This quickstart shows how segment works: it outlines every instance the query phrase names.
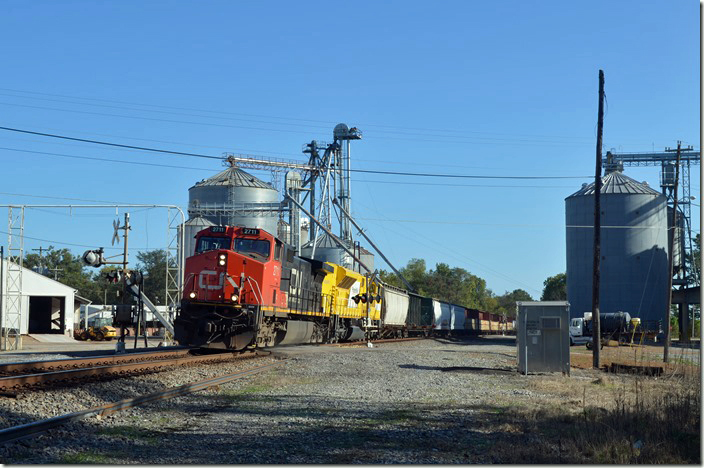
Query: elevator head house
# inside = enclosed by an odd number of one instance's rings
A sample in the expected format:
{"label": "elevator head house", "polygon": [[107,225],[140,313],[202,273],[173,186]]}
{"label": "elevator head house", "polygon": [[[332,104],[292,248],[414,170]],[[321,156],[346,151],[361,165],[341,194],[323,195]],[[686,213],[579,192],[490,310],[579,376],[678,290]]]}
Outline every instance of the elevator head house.
{"label": "elevator head house", "polygon": [[[21,335],[34,334],[59,334],[73,336],[74,316],[81,303],[90,302],[78,296],[77,290],[60,282],[23,267],[22,272],[22,287],[20,305],[20,331]],[[7,299],[7,285],[3,277],[0,306],[4,315]],[[8,260],[4,260],[2,267],[3,275],[6,270]]]}

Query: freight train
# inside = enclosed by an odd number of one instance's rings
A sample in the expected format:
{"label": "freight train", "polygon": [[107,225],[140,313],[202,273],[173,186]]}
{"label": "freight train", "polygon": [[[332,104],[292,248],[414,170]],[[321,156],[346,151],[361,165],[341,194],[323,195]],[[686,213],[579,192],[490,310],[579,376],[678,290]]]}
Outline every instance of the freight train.
{"label": "freight train", "polygon": [[408,292],[336,264],[296,256],[293,248],[262,229],[234,226],[213,226],[196,233],[195,254],[186,259],[181,305],[174,323],[174,337],[180,344],[199,347],[241,350],[246,348],[307,343],[328,343],[394,336],[463,334],[468,333],[510,333],[513,327],[500,317]]}

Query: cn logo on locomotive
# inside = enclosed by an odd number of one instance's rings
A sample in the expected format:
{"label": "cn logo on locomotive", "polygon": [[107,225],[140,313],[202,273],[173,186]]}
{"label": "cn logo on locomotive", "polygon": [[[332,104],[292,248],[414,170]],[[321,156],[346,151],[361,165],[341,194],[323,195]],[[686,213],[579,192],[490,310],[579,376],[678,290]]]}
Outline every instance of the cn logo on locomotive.
{"label": "cn logo on locomotive", "polygon": [[210,284],[209,278],[212,276],[216,276],[218,275],[217,271],[205,270],[200,272],[199,277],[199,287],[202,289],[207,289],[211,290],[216,289],[222,289],[224,282],[224,271],[219,274],[219,280],[218,284]]}

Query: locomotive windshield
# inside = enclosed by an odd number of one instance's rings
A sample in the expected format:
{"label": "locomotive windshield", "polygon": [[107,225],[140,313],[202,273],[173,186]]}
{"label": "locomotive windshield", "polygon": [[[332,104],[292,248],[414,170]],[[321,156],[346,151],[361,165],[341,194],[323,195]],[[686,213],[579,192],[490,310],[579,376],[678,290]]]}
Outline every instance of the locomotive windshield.
{"label": "locomotive windshield", "polygon": [[267,240],[238,238],[235,241],[234,250],[240,252],[262,257],[264,259],[268,259],[270,252],[270,242]]}
{"label": "locomotive windshield", "polygon": [[195,251],[196,253],[200,253],[211,250],[226,249],[230,249],[231,242],[231,238],[225,237],[200,237]]}

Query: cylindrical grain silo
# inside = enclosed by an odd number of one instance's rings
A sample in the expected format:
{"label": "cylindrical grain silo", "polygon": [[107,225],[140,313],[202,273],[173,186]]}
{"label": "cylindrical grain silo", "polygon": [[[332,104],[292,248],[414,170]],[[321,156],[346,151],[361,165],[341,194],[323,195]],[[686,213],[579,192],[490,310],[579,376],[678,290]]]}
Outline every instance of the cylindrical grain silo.
{"label": "cylindrical grain silo", "polygon": [[[313,246],[314,240],[310,240],[309,242],[302,246],[301,253],[302,257],[311,258],[325,262],[330,262],[348,268],[352,268],[353,264],[353,259],[343,248],[339,246],[335,240],[322,231],[318,231],[318,238],[315,244],[315,251],[313,255]],[[351,244],[348,248],[352,250]]]}
{"label": "cylindrical grain silo", "polygon": [[[649,187],[624,175],[618,170],[603,176],[600,201],[601,213],[600,313],[609,313],[624,311],[643,320],[659,320],[665,315],[668,283],[667,213],[665,196]],[[594,196],[594,184],[592,183],[566,198],[566,225],[567,297],[572,317],[582,317],[584,312],[592,311]]]}
{"label": "cylindrical grain silo", "polygon": [[195,235],[202,230],[214,225],[216,225],[204,217],[197,216],[186,221],[185,225],[180,226],[184,229],[184,259],[194,255],[195,249]]}
{"label": "cylindrical grain silo", "polygon": [[189,218],[200,216],[218,225],[243,226],[262,229],[276,236],[280,209],[278,192],[269,184],[264,182],[231,164],[229,168],[209,178],[197,183],[189,189]]}

